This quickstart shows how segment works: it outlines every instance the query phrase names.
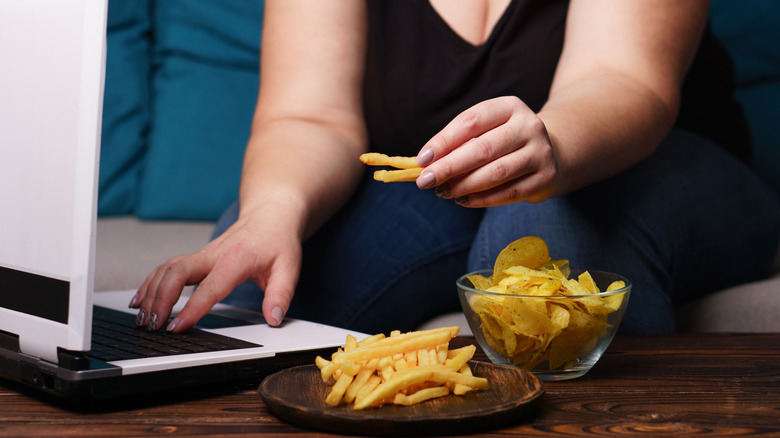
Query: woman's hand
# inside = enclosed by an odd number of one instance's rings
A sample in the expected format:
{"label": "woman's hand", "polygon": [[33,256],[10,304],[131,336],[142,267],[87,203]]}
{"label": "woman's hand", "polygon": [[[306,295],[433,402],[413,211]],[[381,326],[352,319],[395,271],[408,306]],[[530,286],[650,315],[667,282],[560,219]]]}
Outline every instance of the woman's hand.
{"label": "woman's hand", "polygon": [[422,148],[418,156],[418,162],[426,168],[417,180],[418,187],[425,189],[434,187],[438,196],[453,199],[461,205],[472,207],[496,206],[520,201],[541,202],[555,195],[559,168],[555,151],[542,120],[517,97],[499,97],[479,103],[460,114]]}
{"label": "woman's hand", "polygon": [[[290,304],[298,277],[301,257],[301,243],[295,231],[277,217],[278,209],[265,208],[263,213],[242,215],[236,223],[198,252],[172,259],[155,269],[146,279],[129,305],[139,309],[137,324],[152,330],[165,328],[170,331],[179,332],[187,330],[209,311],[213,305],[225,298],[236,286],[248,279],[254,281],[265,293],[262,309],[266,320],[272,326],[279,325]],[[198,284],[197,288],[182,311],[165,327],[165,323],[184,286]]]}

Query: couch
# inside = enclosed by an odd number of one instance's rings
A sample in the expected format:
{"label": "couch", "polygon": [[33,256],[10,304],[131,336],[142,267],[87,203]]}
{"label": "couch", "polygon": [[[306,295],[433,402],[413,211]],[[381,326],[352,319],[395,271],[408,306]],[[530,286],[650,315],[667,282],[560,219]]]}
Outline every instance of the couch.
{"label": "couch", "polygon": [[[217,216],[236,198],[242,158],[257,90],[259,51],[263,11],[263,0],[164,0],[110,0],[107,60],[98,213],[96,275],[95,290],[100,291],[136,288],[154,267],[173,256],[195,251],[208,241]],[[734,58],[738,98],[748,118],[755,148],[752,166],[780,195],[780,77],[780,30],[775,26],[780,18],[780,3],[773,0],[755,0],[739,6],[730,0],[713,0],[711,7],[711,26]],[[678,309],[681,331],[780,332],[780,261],[777,257],[771,278],[720,291]],[[464,323],[460,315],[445,315],[429,324]]]}

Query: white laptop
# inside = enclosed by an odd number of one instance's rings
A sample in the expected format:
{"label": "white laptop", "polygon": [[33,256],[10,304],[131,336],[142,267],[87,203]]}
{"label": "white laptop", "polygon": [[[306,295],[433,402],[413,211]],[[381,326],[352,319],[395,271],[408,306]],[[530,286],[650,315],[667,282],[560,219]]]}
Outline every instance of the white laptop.
{"label": "white laptop", "polygon": [[[258,379],[271,370],[312,358],[343,344],[349,331],[310,322],[287,319],[279,329],[267,326],[259,315],[220,305],[187,337],[202,333],[212,340],[182,339],[168,333],[163,341],[146,341],[144,351],[127,350],[122,341],[92,326],[98,319],[113,323],[132,317],[126,306],[134,291],[93,294],[96,208],[106,29],[107,0],[0,0],[0,197],[0,384],[11,380],[59,397],[77,400],[103,399],[239,378]],[[130,326],[131,338],[150,333]],[[125,309],[101,317],[106,307]]]}

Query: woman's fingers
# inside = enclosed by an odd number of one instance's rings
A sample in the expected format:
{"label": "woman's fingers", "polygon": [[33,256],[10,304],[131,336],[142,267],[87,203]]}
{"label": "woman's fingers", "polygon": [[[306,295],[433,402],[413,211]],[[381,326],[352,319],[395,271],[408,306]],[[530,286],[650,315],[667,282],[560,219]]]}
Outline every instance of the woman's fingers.
{"label": "woman's fingers", "polygon": [[127,307],[134,308],[139,308],[146,297],[148,290],[158,283],[159,283],[159,276],[162,275],[162,268],[171,263],[175,262],[183,256],[179,256],[172,259],[154,269],[146,278],[130,301]]}
{"label": "woman's fingers", "polygon": [[[200,319],[208,313],[215,304],[222,300],[237,286],[249,277],[249,266],[233,260],[228,256],[217,260],[213,267],[203,279],[199,281],[198,286],[184,307],[166,327],[167,331],[183,332],[195,325]],[[175,302],[168,301],[163,295],[153,303],[153,312],[165,313]],[[180,283],[175,279],[171,279],[171,284],[165,282],[161,284],[161,290],[167,290],[168,286],[175,287]]]}
{"label": "woman's fingers", "polygon": [[292,300],[299,271],[299,266],[295,263],[288,263],[280,262],[270,274],[265,290],[265,294],[262,305],[262,310],[264,317],[270,326],[277,326],[281,324]]}
{"label": "woman's fingers", "polygon": [[209,259],[203,251],[189,255],[175,258],[157,268],[147,279],[137,293],[139,313],[136,319],[136,324],[152,330],[156,330],[162,327],[169,316],[172,308],[179,298],[184,287],[198,283],[206,276],[210,269]]}
{"label": "woman's fingers", "polygon": [[528,202],[541,202],[549,198],[549,187],[553,184],[550,180],[555,178],[539,172],[523,176],[487,190],[478,191],[463,195],[453,195],[452,198],[459,204],[466,207],[478,208],[503,205],[521,201]]}
{"label": "woman's fingers", "polygon": [[[431,160],[437,160],[453,151],[466,142],[507,122],[512,112],[512,98],[496,98],[481,102],[464,111],[457,116],[423,146],[418,158],[423,166],[430,164]],[[430,159],[419,159],[424,156],[427,158],[430,154]],[[433,151],[432,155],[425,151]]]}
{"label": "woman's fingers", "polygon": [[[538,202],[547,198],[555,182],[557,171],[556,161],[552,150],[546,143],[533,141],[525,144],[522,148],[498,158],[448,181],[436,191],[440,197],[458,199],[460,203],[475,207],[502,205],[507,203],[523,201]],[[493,192],[507,189],[511,189],[500,196]]]}

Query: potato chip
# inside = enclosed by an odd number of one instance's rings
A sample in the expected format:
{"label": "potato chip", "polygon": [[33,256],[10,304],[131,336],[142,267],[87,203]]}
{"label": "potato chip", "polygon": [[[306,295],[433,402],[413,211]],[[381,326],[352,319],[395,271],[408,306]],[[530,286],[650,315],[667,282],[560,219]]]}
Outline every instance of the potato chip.
{"label": "potato chip", "polygon": [[568,365],[568,363],[587,353],[592,350],[599,338],[606,332],[607,326],[605,318],[602,318],[590,315],[585,312],[573,311],[568,313],[570,314],[570,322],[566,329],[553,339],[550,345],[549,352],[549,362],[550,370]]}
{"label": "potato chip", "polygon": [[512,329],[516,334],[520,334],[529,337],[539,337],[552,331],[553,327],[552,323],[546,312],[546,306],[542,300],[508,300],[503,307],[504,312],[509,315],[511,324],[513,325]]}
{"label": "potato chip", "polygon": [[578,282],[588,293],[593,294],[597,294],[600,292],[595,282],[589,272],[586,271],[578,276]]}
{"label": "potato chip", "polygon": [[547,245],[541,238],[534,236],[526,236],[511,243],[500,252],[495,262],[492,279],[494,285],[498,284],[504,277],[509,276],[505,272],[506,269],[516,266],[521,266],[532,269],[536,269],[550,261],[549,251]]}
{"label": "potato chip", "polygon": [[480,290],[485,290],[492,286],[492,279],[481,275],[470,275],[466,277],[471,281],[474,288]]}
{"label": "potato chip", "polygon": [[560,278],[568,278],[570,275],[570,269],[569,260],[563,259],[554,259],[544,264],[539,268],[542,269],[549,270],[555,272],[556,270]]}

